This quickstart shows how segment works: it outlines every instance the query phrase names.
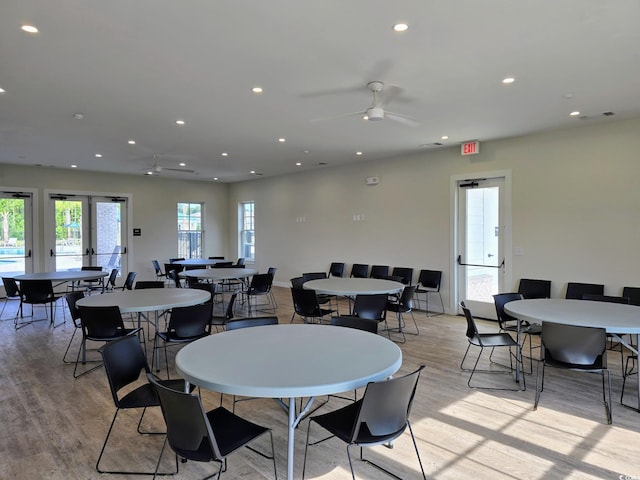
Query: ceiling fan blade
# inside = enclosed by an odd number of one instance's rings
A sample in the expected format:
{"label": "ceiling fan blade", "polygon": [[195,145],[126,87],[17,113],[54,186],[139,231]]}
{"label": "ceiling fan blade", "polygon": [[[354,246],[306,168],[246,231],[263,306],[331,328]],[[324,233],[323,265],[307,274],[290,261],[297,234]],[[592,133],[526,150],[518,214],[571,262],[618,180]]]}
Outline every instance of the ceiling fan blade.
{"label": "ceiling fan blade", "polygon": [[420,125],[420,123],[418,120],[406,115],[390,112],[385,112],[385,117],[387,117],[394,121],[395,121],[404,125],[412,127],[416,127]]}
{"label": "ceiling fan blade", "polygon": [[379,106],[384,108],[392,101],[402,94],[402,92],[405,90],[400,87],[396,85],[385,85],[379,102]]}
{"label": "ceiling fan blade", "polygon": [[313,119],[309,121],[311,122],[320,122],[332,120],[349,117],[354,116],[363,116],[367,113],[364,111],[360,111],[358,112],[354,112],[335,116],[319,118]]}
{"label": "ceiling fan blade", "polygon": [[178,168],[162,167],[162,170],[165,171],[169,171],[182,173],[186,173],[193,174],[197,173],[195,170],[183,168]]}

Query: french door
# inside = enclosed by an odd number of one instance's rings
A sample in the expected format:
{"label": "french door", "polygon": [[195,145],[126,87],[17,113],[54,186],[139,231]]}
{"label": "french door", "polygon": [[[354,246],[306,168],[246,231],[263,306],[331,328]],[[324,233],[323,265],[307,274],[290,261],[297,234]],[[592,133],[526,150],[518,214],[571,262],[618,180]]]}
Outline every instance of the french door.
{"label": "french door", "polygon": [[117,267],[120,271],[120,275],[126,275],[126,262],[122,261],[127,252],[126,239],[127,199],[119,197],[67,194],[49,194],[49,210],[54,221],[48,227],[50,264],[48,269],[57,271],[79,269],[84,266],[101,266],[106,272]]}
{"label": "french door", "polygon": [[[457,182],[457,252],[456,259],[457,293],[458,300],[463,300],[476,317],[496,319],[493,295],[504,291],[505,278],[510,276],[510,256],[507,263],[506,246],[507,232],[511,232],[507,211],[508,207],[504,176],[486,179],[461,180]],[[508,240],[510,246],[510,234]]]}
{"label": "french door", "polygon": [[2,191],[0,195],[0,276],[12,276],[33,272],[33,194],[29,192],[20,192]]}

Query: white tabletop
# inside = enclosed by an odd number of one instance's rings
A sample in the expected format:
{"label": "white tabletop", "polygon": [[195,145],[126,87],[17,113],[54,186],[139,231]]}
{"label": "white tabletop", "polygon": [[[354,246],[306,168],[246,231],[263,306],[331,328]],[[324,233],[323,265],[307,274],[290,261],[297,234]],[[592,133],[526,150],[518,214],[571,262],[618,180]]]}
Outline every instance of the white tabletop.
{"label": "white tabletop", "polygon": [[182,260],[171,262],[170,263],[183,266],[199,266],[203,267],[217,265],[215,264],[228,262],[231,260],[219,259],[185,259],[187,260]]}
{"label": "white tabletop", "polygon": [[14,276],[13,278],[17,281],[32,280],[47,280],[65,282],[65,281],[88,280],[96,280],[102,278],[107,277],[110,273],[102,271],[76,270],[78,271],[68,271],[46,272],[33,273]]}
{"label": "white tabletop", "polygon": [[544,322],[550,322],[570,325],[603,328],[609,333],[624,334],[640,334],[640,306],[583,300],[553,299],[530,299],[510,302],[505,305],[505,311],[509,314],[522,320],[537,324]]}
{"label": "white tabletop", "polygon": [[121,291],[89,296],[81,299],[77,301],[77,305],[93,307],[102,306],[111,306],[115,305],[119,306],[121,313],[130,313],[171,309],[175,307],[181,307],[195,305],[205,302],[210,299],[210,292],[197,289],[169,288],[152,288],[150,289],[127,290]]}
{"label": "white tabletop", "polygon": [[333,326],[285,324],[246,328],[215,334],[191,343],[179,351],[176,357],[176,371],[188,382],[213,391],[244,396],[278,398],[304,397],[338,393],[361,387],[372,381],[382,380],[392,375],[401,367],[402,353],[398,346],[384,337],[354,329]]}
{"label": "white tabletop", "polygon": [[351,296],[362,294],[375,294],[394,293],[401,292],[405,286],[402,283],[389,280],[369,278],[350,278],[331,277],[324,279],[310,280],[303,284],[303,288],[314,290],[320,294]]}
{"label": "white tabletop", "polygon": [[179,273],[179,277],[187,277],[217,280],[222,280],[238,278],[244,278],[249,277],[257,273],[257,270],[242,268],[213,268],[209,269],[197,269],[184,271]]}

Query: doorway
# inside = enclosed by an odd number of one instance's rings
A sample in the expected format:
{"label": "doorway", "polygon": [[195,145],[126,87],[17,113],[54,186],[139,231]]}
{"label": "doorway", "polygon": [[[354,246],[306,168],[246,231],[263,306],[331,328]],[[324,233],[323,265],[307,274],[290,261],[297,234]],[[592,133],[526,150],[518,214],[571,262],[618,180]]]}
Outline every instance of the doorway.
{"label": "doorway", "polygon": [[9,277],[33,272],[33,194],[29,192],[21,192],[1,191],[0,196],[0,276]]}
{"label": "doorway", "polygon": [[457,237],[455,242],[456,302],[463,300],[476,317],[496,319],[493,295],[504,291],[511,277],[511,258],[508,254],[511,245],[510,226],[510,201],[507,187],[509,178],[505,176],[491,176],[487,178],[456,180],[456,227]]}

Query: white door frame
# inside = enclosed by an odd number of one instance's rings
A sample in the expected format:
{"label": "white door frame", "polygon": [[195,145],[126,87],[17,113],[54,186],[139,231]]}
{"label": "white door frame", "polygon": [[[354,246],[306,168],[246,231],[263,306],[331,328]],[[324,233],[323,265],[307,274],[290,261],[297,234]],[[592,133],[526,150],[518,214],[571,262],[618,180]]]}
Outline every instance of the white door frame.
{"label": "white door frame", "polygon": [[460,300],[458,291],[459,269],[457,262],[458,238],[458,182],[476,179],[504,178],[504,190],[505,194],[504,211],[503,245],[505,266],[504,271],[504,284],[508,291],[513,282],[512,263],[513,258],[512,239],[512,208],[511,204],[512,194],[512,170],[497,170],[495,171],[481,171],[470,173],[452,175],[450,179],[450,256],[449,303],[447,307],[447,313],[454,314],[460,313],[458,307]]}

